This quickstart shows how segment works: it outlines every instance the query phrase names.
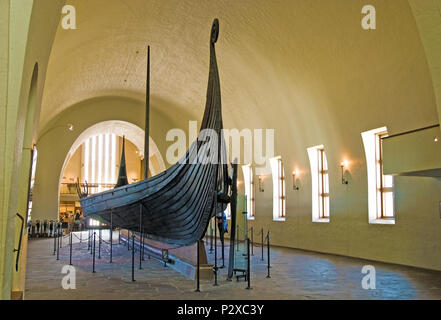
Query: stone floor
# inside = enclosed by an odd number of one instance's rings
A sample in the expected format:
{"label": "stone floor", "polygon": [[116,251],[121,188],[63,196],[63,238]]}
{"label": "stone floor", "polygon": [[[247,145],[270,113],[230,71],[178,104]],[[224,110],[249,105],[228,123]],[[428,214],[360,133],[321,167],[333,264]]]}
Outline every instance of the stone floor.
{"label": "stone floor", "polygon": [[[63,266],[69,264],[69,255],[68,240],[64,239],[65,245],[60,251],[59,261],[53,254],[53,239],[43,240],[30,240],[29,245],[25,299],[278,299],[441,299],[441,272],[432,271],[344,257],[284,248],[273,248],[271,252],[271,278],[267,278],[266,260],[261,262],[260,248],[256,247],[251,262],[252,273],[251,282],[252,290],[246,290],[246,282],[226,281],[227,268],[221,269],[219,277],[219,286],[213,286],[213,281],[201,281],[201,293],[195,292],[195,281],[187,278],[173,269],[153,259],[144,261],[142,270],[138,269],[138,257],[136,255],[135,282],[131,282],[131,254],[124,245],[114,245],[113,263],[109,264],[109,247],[105,242],[102,246],[101,259],[96,258],[96,273],[92,273],[92,256],[87,250],[87,243],[79,243],[77,238],[73,248],[73,262],[76,272],[76,290],[63,290],[61,283],[64,276],[61,272]],[[376,290],[363,290],[361,283],[363,276],[361,270],[364,265],[373,265],[376,269]],[[88,236],[84,232],[80,238],[84,239]],[[212,263],[214,254],[208,254]]]}

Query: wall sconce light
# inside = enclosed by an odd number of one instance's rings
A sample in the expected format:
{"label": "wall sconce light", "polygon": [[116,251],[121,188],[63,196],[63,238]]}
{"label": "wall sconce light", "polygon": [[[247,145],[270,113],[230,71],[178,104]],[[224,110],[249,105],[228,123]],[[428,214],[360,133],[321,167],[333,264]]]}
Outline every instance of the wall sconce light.
{"label": "wall sconce light", "polygon": [[344,178],[345,167],[346,169],[348,166],[348,162],[347,160],[343,160],[345,161],[341,162],[341,178],[342,184],[346,184],[346,185],[348,184],[348,180]]}
{"label": "wall sconce light", "polygon": [[72,123],[68,123],[68,129],[69,131],[73,131],[74,129],[74,127]]}
{"label": "wall sconce light", "polygon": [[263,178],[260,174],[258,177],[258,180],[259,192],[264,192],[264,185]]}
{"label": "wall sconce light", "polygon": [[434,138],[434,142],[438,142],[439,140],[438,136],[435,136]]}
{"label": "wall sconce light", "polygon": [[292,172],[293,182],[293,190],[299,190],[299,186],[296,185],[296,177],[298,174],[297,170],[296,170]]}

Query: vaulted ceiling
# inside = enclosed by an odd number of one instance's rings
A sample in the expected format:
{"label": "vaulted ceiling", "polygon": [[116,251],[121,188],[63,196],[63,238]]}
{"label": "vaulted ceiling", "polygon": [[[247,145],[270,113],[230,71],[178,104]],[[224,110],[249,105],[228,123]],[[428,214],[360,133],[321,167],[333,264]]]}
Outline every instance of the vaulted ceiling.
{"label": "vaulted ceiling", "polygon": [[172,117],[179,117],[180,111],[186,117],[200,120],[202,115],[208,75],[209,36],[212,19],[216,17],[220,19],[220,32],[217,48],[224,113],[225,127],[276,128],[276,138],[279,150],[286,145],[304,152],[305,146],[343,140],[346,135],[354,136],[341,151],[347,152],[356,142],[361,152],[360,131],[386,125],[392,131],[406,130],[432,124],[438,121],[432,83],[424,52],[410,6],[406,0],[386,1],[370,1],[377,8],[377,30],[366,31],[361,28],[361,9],[366,3],[360,0],[292,0],[240,0],[197,1],[185,0],[71,0],[66,2],[75,6],[77,17],[77,30],[58,29],[51,53],[43,98],[40,129],[65,109],[87,99],[105,96],[120,96],[144,100],[146,71],[146,46],[151,45],[152,80],[151,87],[153,106]]}

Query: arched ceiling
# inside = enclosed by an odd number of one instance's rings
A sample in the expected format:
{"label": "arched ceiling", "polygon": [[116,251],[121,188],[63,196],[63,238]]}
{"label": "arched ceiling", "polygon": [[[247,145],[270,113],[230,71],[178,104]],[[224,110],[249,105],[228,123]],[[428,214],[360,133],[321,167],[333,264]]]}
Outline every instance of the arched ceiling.
{"label": "arched ceiling", "polygon": [[144,100],[146,69],[146,45],[151,44],[152,81],[151,94],[162,102],[152,106],[177,117],[176,110],[182,109],[198,120],[202,118],[208,74],[209,49],[208,44],[211,22],[215,16],[221,21],[217,51],[220,74],[225,127],[277,128],[276,137],[284,137],[284,146],[288,140],[304,152],[304,146],[338,141],[347,134],[357,136],[350,144],[360,144],[360,132],[385,125],[393,131],[406,130],[435,123],[437,116],[433,89],[424,53],[412,13],[406,0],[384,1],[369,1],[377,10],[377,30],[367,32],[361,28],[361,9],[366,3],[361,0],[270,0],[229,0],[207,1],[177,0],[70,0],[66,2],[75,6],[77,15],[77,30],[58,29],[49,62],[40,123],[40,129],[63,110],[80,101],[99,96],[124,96]]}

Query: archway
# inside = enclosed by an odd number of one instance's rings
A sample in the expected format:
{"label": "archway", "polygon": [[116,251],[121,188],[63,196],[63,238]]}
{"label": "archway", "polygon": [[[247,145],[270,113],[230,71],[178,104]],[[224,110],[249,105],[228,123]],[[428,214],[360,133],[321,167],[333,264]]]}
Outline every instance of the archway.
{"label": "archway", "polygon": [[[67,219],[80,211],[76,189],[77,178],[83,184],[87,182],[91,193],[100,192],[113,187],[116,181],[121,153],[122,137],[126,138],[126,160],[128,171],[129,182],[135,182],[143,178],[144,131],[136,125],[125,121],[111,120],[98,123],[86,129],[80,134],[72,145],[65,159],[59,177],[58,198],[58,212]],[[156,144],[150,136],[149,145],[149,176],[155,175],[165,170],[165,164]]]}

